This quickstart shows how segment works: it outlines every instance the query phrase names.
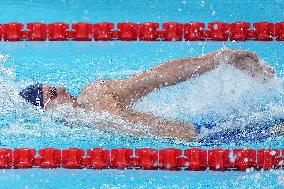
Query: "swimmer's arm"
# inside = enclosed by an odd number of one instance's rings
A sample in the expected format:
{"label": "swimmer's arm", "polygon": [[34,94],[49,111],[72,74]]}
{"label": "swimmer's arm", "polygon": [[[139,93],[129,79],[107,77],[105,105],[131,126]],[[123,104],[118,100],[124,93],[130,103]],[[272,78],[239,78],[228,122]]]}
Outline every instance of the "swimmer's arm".
{"label": "swimmer's arm", "polygon": [[148,70],[141,72],[136,75],[127,78],[123,80],[123,85],[124,93],[127,93],[128,95],[132,95],[132,99],[138,99],[146,95],[152,91],[156,88],[160,88],[162,87],[174,85],[178,83],[186,80],[200,75],[215,68],[219,65],[219,61],[214,60],[216,52],[199,57],[184,58],[168,61],[163,63]]}
{"label": "swimmer's arm", "polygon": [[174,85],[178,83],[201,75],[216,68],[222,63],[226,63],[230,64],[239,69],[244,71],[252,76],[256,76],[265,74],[267,78],[273,77],[273,69],[266,65],[260,63],[258,56],[254,53],[248,51],[240,50],[233,50],[227,49],[205,55],[199,57],[185,58],[178,59],[165,62],[157,66],[133,76],[127,78],[123,81],[123,85],[125,88],[125,94],[128,90],[130,94],[137,94],[132,98],[138,99],[146,95],[152,91],[157,88]]}
{"label": "swimmer's arm", "polygon": [[150,114],[131,111],[120,110],[118,111],[113,111],[109,112],[111,113],[118,116],[124,120],[130,122],[134,123],[139,125],[139,123],[145,126],[141,126],[136,129],[129,130],[128,128],[111,128],[114,130],[122,131],[126,132],[130,134],[143,135],[150,135],[148,134],[156,135],[164,137],[177,138],[189,141],[193,140],[196,136],[197,135],[196,130],[193,125],[189,125],[183,122],[175,120],[167,120],[156,117]]}

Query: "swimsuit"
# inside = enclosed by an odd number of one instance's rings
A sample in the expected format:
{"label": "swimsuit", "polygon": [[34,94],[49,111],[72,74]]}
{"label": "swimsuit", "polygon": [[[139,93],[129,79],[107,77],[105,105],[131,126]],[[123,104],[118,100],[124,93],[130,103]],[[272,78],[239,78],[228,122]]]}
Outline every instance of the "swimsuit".
{"label": "swimsuit", "polygon": [[[205,125],[195,124],[195,125],[198,131],[201,135],[201,137],[197,139],[197,141],[204,144],[205,145],[216,145],[233,143],[236,144],[243,144],[246,142],[260,142],[265,140],[273,136],[273,133],[271,132],[271,128],[284,123],[284,119],[273,119],[275,120],[264,121],[257,123],[252,124],[241,127],[237,127],[227,128],[221,129],[215,132],[209,132],[211,131],[209,130],[218,125],[213,123],[203,124]],[[201,130],[202,127],[209,129],[208,133],[204,135],[202,135]]]}

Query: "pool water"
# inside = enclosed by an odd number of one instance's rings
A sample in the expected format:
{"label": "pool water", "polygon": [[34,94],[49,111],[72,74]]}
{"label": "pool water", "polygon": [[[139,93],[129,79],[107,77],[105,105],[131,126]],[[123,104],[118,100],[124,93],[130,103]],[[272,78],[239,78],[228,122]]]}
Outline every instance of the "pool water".
{"label": "pool water", "polygon": [[[1,42],[0,50],[2,55],[9,55],[11,58],[0,57],[2,64],[0,72],[0,117],[1,121],[0,134],[1,147],[12,148],[28,147],[37,149],[49,147],[62,148],[76,147],[86,149],[97,147],[110,148],[124,147],[131,148],[151,147],[158,149],[173,147],[184,149],[192,147],[212,148],[217,147],[235,148],[240,147],[259,148],[270,147],[282,149],[284,145],[284,136],[271,137],[263,135],[258,137],[234,138],[226,137],[223,141],[211,140],[209,136],[216,134],[220,128],[202,131],[203,137],[208,140],[200,140],[196,142],[188,142],[151,137],[141,137],[96,130],[96,125],[114,118],[100,113],[85,114],[62,107],[59,113],[37,111],[25,103],[17,94],[24,87],[35,82],[48,83],[58,86],[65,86],[74,95],[78,95],[85,85],[99,79],[113,79],[124,78],[154,66],[167,60],[204,54],[226,47],[250,50],[258,53],[261,58],[275,68],[278,78],[264,84],[227,65],[222,66],[198,78],[155,91],[139,101],[135,106],[136,110],[148,112],[166,118],[179,119],[189,122],[216,122],[232,130],[275,120],[284,118],[283,105],[283,80],[284,42],[278,42],[122,42],[118,41],[106,42],[96,42]],[[284,17],[284,0],[267,1],[262,0],[251,3],[244,1],[233,2],[221,1],[130,1],[72,1],[62,0],[47,4],[31,1],[5,1],[0,8],[2,14],[0,23],[15,21],[22,22],[42,21],[46,23],[61,21],[70,23],[80,21],[92,22],[107,21],[115,23],[125,21],[141,22],[148,21],[162,22],[175,21],[183,22],[196,21],[206,22],[221,21],[227,22],[240,21],[256,22],[263,21],[280,22]],[[4,170],[0,172],[1,188],[251,188],[284,188],[284,170],[262,172],[258,171],[244,172],[195,172],[120,170],[100,170],[33,169],[29,170]],[[84,124],[67,124],[60,121],[62,117],[72,120],[78,117],[85,119]],[[261,127],[254,128],[261,132]]]}

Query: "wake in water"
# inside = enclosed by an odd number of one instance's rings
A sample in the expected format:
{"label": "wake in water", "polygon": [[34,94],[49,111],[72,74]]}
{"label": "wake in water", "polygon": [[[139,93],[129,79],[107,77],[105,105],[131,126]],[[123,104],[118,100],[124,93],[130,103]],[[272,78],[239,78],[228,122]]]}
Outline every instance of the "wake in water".
{"label": "wake in water", "polygon": [[[264,83],[255,79],[227,64],[223,64],[216,69],[201,76],[184,82],[177,85],[156,90],[136,103],[134,107],[138,111],[150,113],[168,119],[180,119],[190,124],[193,123],[200,126],[200,133],[199,140],[208,143],[224,142],[263,139],[271,136],[271,128],[277,123],[284,118],[283,87],[283,79],[277,78]],[[28,85],[33,83],[33,81],[17,81],[15,77],[15,71],[2,66],[8,56],[2,54],[0,58],[1,66],[0,70],[1,78],[0,76],[1,89],[0,104],[1,118],[7,127],[19,128],[19,125],[37,125],[37,127],[46,129],[46,125],[56,126],[60,122],[64,121],[68,127],[82,127],[82,125],[88,126],[97,129],[104,129],[110,124],[115,125],[123,131],[132,130],[142,130],[147,131],[147,129],[140,129],[146,125],[129,123],[106,112],[102,113],[97,112],[87,113],[81,109],[74,109],[68,105],[60,106],[55,111],[45,112],[41,110],[37,110],[25,102],[18,94],[20,90]],[[37,133],[37,129],[31,131]]]}

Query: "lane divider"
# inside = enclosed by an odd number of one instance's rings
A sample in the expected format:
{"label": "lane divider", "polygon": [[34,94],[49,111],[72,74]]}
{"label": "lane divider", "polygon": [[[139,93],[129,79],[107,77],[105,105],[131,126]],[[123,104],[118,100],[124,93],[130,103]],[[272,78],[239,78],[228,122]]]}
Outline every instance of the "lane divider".
{"label": "lane divider", "polygon": [[265,41],[284,41],[284,22],[273,23],[267,22],[259,22],[251,24],[247,22],[236,22],[232,23],[214,22],[206,24],[201,22],[194,22],[184,23],[172,22],[162,23],[161,29],[159,23],[151,22],[140,23],[126,22],[122,22],[115,25],[114,23],[106,22],[95,23],[95,24],[83,22],[74,23],[70,25],[68,23],[60,22],[47,24],[39,22],[26,23],[26,29],[24,23],[12,22],[10,23],[0,24],[0,40],[9,41],[20,41],[24,40],[29,41],[43,41],[47,40],[52,41],[64,41],[68,40],[81,41],[108,41],[112,40],[131,41],[183,41],[201,41],[205,40],[220,41],[225,41],[229,40],[234,41],[244,41],[248,40]]}
{"label": "lane divider", "polygon": [[207,170],[220,171],[226,171],[233,170],[238,171],[257,170],[284,169],[284,149],[280,150],[271,148],[259,150],[243,148],[233,150],[220,148],[205,150],[206,149],[194,148],[184,150],[173,148],[167,148],[158,150],[150,148],[141,148],[133,150],[126,148],[105,149],[101,148],[95,148],[86,150],[75,148],[64,149],[48,148],[36,150],[29,148],[10,149],[6,148],[0,148],[0,169],[9,169],[36,168],[58,168],[79,169],[83,168],[96,169],[130,169],[153,170],[174,170],[203,171]]}

